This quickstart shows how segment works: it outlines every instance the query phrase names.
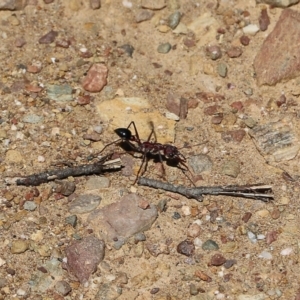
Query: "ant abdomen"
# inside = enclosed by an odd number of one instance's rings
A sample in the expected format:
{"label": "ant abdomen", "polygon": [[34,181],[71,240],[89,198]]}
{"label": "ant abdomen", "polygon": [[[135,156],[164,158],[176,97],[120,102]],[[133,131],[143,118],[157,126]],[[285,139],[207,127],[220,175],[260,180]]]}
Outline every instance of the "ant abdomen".
{"label": "ant abdomen", "polygon": [[123,140],[131,140],[132,134],[130,130],[126,128],[118,128],[114,130],[117,135]]}

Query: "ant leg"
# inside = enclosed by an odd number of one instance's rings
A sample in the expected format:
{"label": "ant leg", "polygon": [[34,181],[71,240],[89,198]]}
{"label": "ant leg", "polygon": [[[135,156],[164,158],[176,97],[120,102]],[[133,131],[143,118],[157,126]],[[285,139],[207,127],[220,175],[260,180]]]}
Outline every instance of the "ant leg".
{"label": "ant leg", "polygon": [[162,156],[160,152],[159,151],[158,155],[162,168],[162,173],[163,173],[162,177],[165,181],[166,179],[166,173],[165,166],[164,165]]}
{"label": "ant leg", "polygon": [[[187,175],[186,171],[188,171],[192,177],[193,175],[192,173],[186,164],[185,161],[180,160],[179,163],[180,164],[184,166],[185,168],[186,169],[180,168],[180,169],[183,173],[188,179],[192,184],[195,188],[196,186],[192,179]],[[181,155],[184,157],[182,154]]]}
{"label": "ant leg", "polygon": [[141,173],[142,168],[145,163],[145,169],[143,173],[142,171],[142,175],[144,173],[147,167],[148,163],[148,158],[146,154],[147,153],[144,153],[141,165],[140,166],[140,167],[136,176],[136,178],[133,184],[134,185],[137,181]]}
{"label": "ant leg", "polygon": [[140,140],[138,132],[134,121],[131,121],[127,128],[128,130],[131,125],[134,127],[135,135],[136,138],[138,143],[140,143]]}
{"label": "ant leg", "polygon": [[151,127],[151,132],[147,140],[149,142],[152,136],[153,134],[154,136],[154,143],[158,142],[157,141],[157,138],[156,133],[154,129],[154,125],[153,121],[150,121],[149,123]]}
{"label": "ant leg", "polygon": [[116,140],[104,146],[104,148],[99,152],[94,155],[94,157],[95,157],[99,155],[107,148],[112,145],[122,141],[122,139],[117,139],[119,140]]}

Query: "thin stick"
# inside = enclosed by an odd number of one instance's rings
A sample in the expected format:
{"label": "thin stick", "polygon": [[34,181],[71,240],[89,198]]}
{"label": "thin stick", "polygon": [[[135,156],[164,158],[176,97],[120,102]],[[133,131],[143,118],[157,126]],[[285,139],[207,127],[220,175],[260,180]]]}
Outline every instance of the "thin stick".
{"label": "thin stick", "polygon": [[230,186],[214,186],[208,187],[203,186],[201,187],[191,188],[179,185],[180,186],[172,185],[172,184],[159,181],[143,177],[138,179],[138,184],[141,185],[169,191],[180,194],[188,198],[192,198],[198,201],[202,201],[204,195],[221,195],[239,197],[248,198],[257,200],[261,200],[267,202],[274,199],[272,192],[272,187],[269,185],[265,185],[261,184],[257,185]]}
{"label": "thin stick", "polygon": [[43,183],[48,183],[46,182],[52,181],[56,179],[64,179],[70,176],[85,176],[95,174],[100,174],[106,171],[112,171],[121,168],[121,163],[120,159],[116,159],[108,161],[106,160],[112,155],[107,155],[100,160],[92,164],[86,164],[73,167],[69,167],[61,169],[57,169],[22,177],[6,178],[5,180],[7,184],[12,184],[28,186],[37,186]]}

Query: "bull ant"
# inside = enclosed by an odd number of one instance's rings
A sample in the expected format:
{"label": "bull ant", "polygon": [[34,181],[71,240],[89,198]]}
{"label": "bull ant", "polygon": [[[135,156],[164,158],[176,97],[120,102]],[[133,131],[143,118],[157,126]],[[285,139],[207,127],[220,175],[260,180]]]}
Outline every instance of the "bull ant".
{"label": "bull ant", "polygon": [[[141,174],[142,169],[145,164],[145,171],[146,169],[149,158],[149,156],[153,155],[157,155],[162,166],[163,170],[163,177],[165,177],[165,170],[163,162],[163,158],[169,162],[171,162],[176,165],[182,165],[184,168],[179,167],[192,183],[194,184],[190,178],[186,175],[185,171],[190,171],[186,163],[186,159],[176,146],[168,144],[162,144],[157,142],[153,124],[152,122],[150,123],[152,128],[149,136],[146,141],[142,142],[140,138],[134,121],[132,121],[127,128],[118,128],[114,130],[116,134],[121,138],[108,144],[102,149],[100,153],[107,147],[111,145],[119,142],[123,142],[134,152],[142,153],[142,162],[141,164],[135,180],[133,184],[135,184]],[[133,126],[135,133],[133,135],[129,128]],[[154,137],[154,141],[150,141],[153,135]]]}

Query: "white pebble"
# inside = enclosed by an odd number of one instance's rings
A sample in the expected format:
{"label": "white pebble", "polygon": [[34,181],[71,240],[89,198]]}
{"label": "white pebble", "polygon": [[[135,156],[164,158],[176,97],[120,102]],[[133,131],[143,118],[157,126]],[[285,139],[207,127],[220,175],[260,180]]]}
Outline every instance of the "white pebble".
{"label": "white pebble", "polygon": [[16,131],[18,129],[16,125],[13,124],[11,127],[12,132],[13,131]]}
{"label": "white pebble", "polygon": [[202,154],[207,154],[209,151],[208,147],[205,146],[202,151]]}
{"label": "white pebble", "polygon": [[6,261],[1,258],[0,259],[0,267],[4,265],[5,263],[6,265]]}
{"label": "white pebble", "polygon": [[266,251],[262,251],[258,256],[259,258],[263,258],[269,260],[271,260],[273,258],[271,253]]}
{"label": "white pebble", "polygon": [[51,135],[54,136],[56,136],[60,134],[60,128],[58,127],[53,127],[51,131]]}
{"label": "white pebble", "polygon": [[132,2],[125,0],[123,0],[122,3],[124,7],[128,8],[132,8]]}
{"label": "white pebble", "polygon": [[26,293],[26,291],[22,289],[18,289],[17,291],[17,295],[20,296],[24,296]]}
{"label": "white pebble", "polygon": [[252,243],[256,243],[257,242],[256,235],[250,231],[247,232],[248,237]]}
{"label": "white pebble", "polygon": [[93,130],[97,133],[100,134],[102,132],[103,128],[101,125],[98,125],[94,126]]}
{"label": "white pebble", "polygon": [[16,137],[16,139],[23,140],[24,138],[24,134],[21,132],[17,132]]}
{"label": "white pebble", "polygon": [[257,237],[258,240],[262,240],[265,239],[265,235],[261,234],[258,234]]}
{"label": "white pebble", "polygon": [[259,27],[255,24],[250,24],[246,26],[243,29],[244,34],[254,35],[259,31]]}
{"label": "white pebble", "polygon": [[185,216],[187,216],[191,214],[191,210],[189,206],[182,206],[182,211]]}
{"label": "white pebble", "polygon": [[37,161],[40,162],[45,162],[45,157],[43,156],[38,156]]}
{"label": "white pebble", "polygon": [[196,248],[201,248],[201,247],[203,243],[201,239],[197,237],[194,239],[194,244]]}
{"label": "white pebble", "polygon": [[165,114],[167,119],[178,121],[180,120],[179,116],[178,116],[175,114],[170,112],[166,112],[166,114]]}
{"label": "white pebble", "polygon": [[290,255],[293,251],[293,249],[291,248],[286,248],[284,249],[279,253],[284,256]]}

